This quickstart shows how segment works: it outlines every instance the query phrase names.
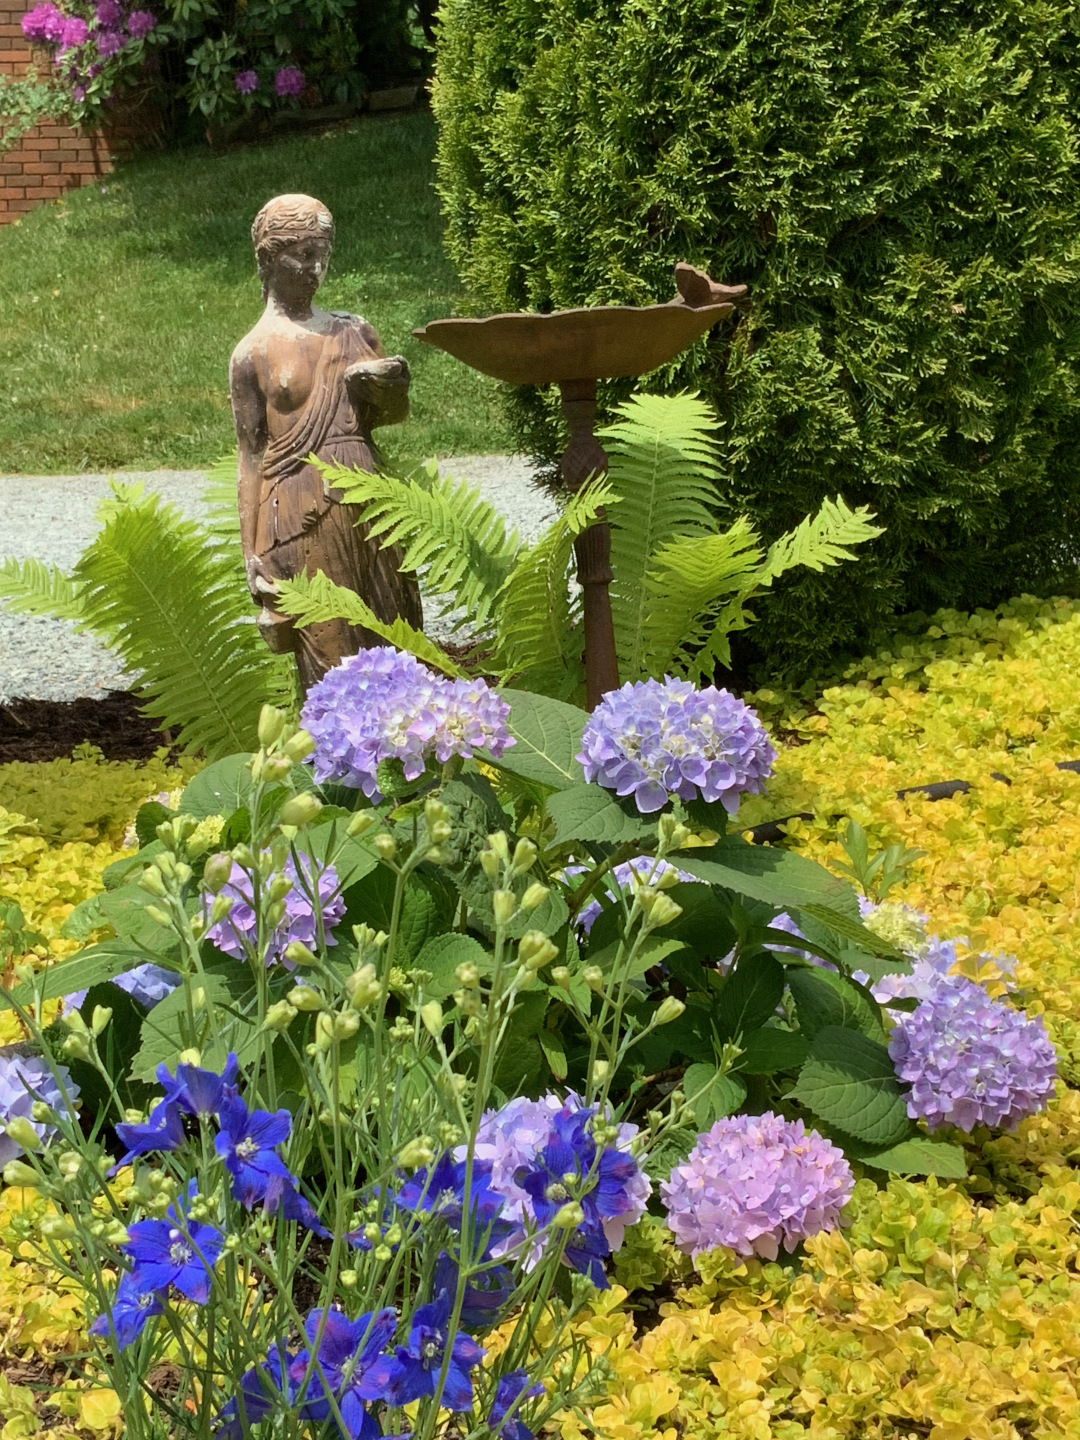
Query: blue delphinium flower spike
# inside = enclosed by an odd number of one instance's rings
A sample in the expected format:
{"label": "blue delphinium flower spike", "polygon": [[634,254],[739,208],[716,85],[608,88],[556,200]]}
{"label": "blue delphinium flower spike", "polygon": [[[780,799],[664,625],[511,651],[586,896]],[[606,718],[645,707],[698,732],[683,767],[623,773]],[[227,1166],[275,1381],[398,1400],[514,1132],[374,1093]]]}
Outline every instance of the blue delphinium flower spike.
{"label": "blue delphinium flower spike", "polygon": [[124,1350],[140,1336],[150,1318],[164,1314],[164,1308],[159,1295],[128,1273],[121,1278],[115,1299],[110,1311],[96,1318],[90,1326],[90,1334],[110,1340],[114,1334],[118,1350]]}
{"label": "blue delphinium flower spike", "polygon": [[271,1214],[280,1212],[285,1219],[299,1223],[316,1235],[322,1238],[329,1238],[330,1232],[319,1220],[316,1210],[309,1200],[299,1192],[294,1183],[290,1180],[276,1195],[269,1196],[264,1203],[266,1213]]}
{"label": "blue delphinium flower spike", "polygon": [[127,1147],[126,1152],[111,1170],[113,1174],[136,1157],[155,1152],[169,1152],[175,1150],[185,1140],[180,1106],[173,1101],[163,1100],[155,1105],[145,1123],[119,1123],[114,1127],[119,1140]]}
{"label": "blue delphinium flower spike", "polygon": [[[220,1232],[211,1226],[189,1222],[175,1202],[169,1209],[165,1220],[142,1220],[128,1228],[129,1239],[120,1247],[135,1263],[131,1282],[145,1291],[160,1293],[172,1286],[187,1298],[198,1304],[205,1304],[209,1298],[210,1272],[223,1250],[224,1240]],[[192,1187],[189,1186],[186,1199],[192,1199]]]}
{"label": "blue delphinium flower spike", "polygon": [[[515,1284],[512,1272],[505,1265],[495,1265],[472,1274],[466,1284],[460,1316],[461,1323],[465,1329],[486,1333],[495,1327],[499,1311],[513,1296]],[[459,1273],[458,1266],[450,1256],[444,1253],[438,1258],[432,1289],[436,1295],[445,1292],[450,1299],[456,1294]]]}
{"label": "blue delphinium flower spike", "polygon": [[519,1411],[515,1408],[513,1416],[506,1418],[511,1407],[517,1407],[525,1401],[543,1394],[545,1388],[537,1382],[530,1385],[528,1373],[522,1368],[508,1372],[500,1378],[488,1417],[488,1426],[493,1435],[502,1436],[504,1440],[534,1440],[534,1434],[519,1417]]}
{"label": "blue delphinium flower spike", "polygon": [[248,1209],[257,1203],[276,1199],[287,1186],[295,1183],[286,1165],[274,1148],[287,1140],[291,1126],[291,1115],[283,1109],[273,1113],[261,1110],[249,1111],[244,1101],[237,1095],[225,1095],[219,1111],[221,1129],[215,1140],[215,1149],[232,1176],[234,1197]]}
{"label": "blue delphinium flower spike", "polygon": [[300,1353],[290,1365],[290,1375],[302,1418],[321,1424],[334,1417],[330,1397],[334,1399],[349,1440],[374,1440],[382,1434],[365,1403],[385,1397],[392,1361],[383,1352],[395,1332],[397,1317],[395,1309],[369,1312],[350,1322],[342,1312],[332,1309],[325,1312],[317,1309],[309,1313],[304,1327],[310,1348],[318,1343],[313,1364],[311,1348]]}
{"label": "blue delphinium flower spike", "polygon": [[472,1408],[473,1391],[469,1373],[482,1359],[485,1352],[471,1337],[461,1334],[451,1337],[449,1330],[450,1309],[448,1296],[444,1293],[436,1301],[418,1308],[414,1314],[407,1345],[398,1347],[382,1397],[391,1404],[399,1406],[435,1394],[448,1347],[450,1352],[440,1403],[447,1410],[462,1412]]}
{"label": "blue delphinium flower spike", "polygon": [[164,1064],[158,1066],[157,1077],[165,1092],[165,1100],[176,1102],[185,1113],[202,1116],[218,1113],[227,1094],[235,1093],[234,1089],[239,1070],[237,1056],[230,1052],[221,1074],[189,1064],[178,1063],[175,1078]]}

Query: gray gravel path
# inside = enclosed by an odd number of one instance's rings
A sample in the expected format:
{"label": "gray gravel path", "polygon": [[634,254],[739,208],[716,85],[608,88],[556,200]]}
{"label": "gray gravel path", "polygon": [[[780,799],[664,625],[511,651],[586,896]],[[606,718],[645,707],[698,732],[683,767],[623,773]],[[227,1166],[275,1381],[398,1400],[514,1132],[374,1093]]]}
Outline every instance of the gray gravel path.
{"label": "gray gravel path", "polygon": [[[0,601],[0,702],[17,698],[56,700],[103,696],[111,690],[128,688],[131,681],[117,656],[90,636],[78,635],[67,622],[8,613]],[[36,477],[0,475],[0,558],[35,558],[70,571],[99,527],[94,517],[99,501],[109,493],[109,475],[92,475]],[[540,534],[556,513],[550,499],[532,483],[532,472],[526,461],[510,456],[457,457],[440,463],[440,470],[475,485],[529,541]],[[206,478],[202,471],[160,471],[117,475],[124,483],[141,482],[197,519],[204,510],[199,497]],[[459,611],[439,615],[429,603],[427,628],[432,634],[447,635],[461,619]]]}

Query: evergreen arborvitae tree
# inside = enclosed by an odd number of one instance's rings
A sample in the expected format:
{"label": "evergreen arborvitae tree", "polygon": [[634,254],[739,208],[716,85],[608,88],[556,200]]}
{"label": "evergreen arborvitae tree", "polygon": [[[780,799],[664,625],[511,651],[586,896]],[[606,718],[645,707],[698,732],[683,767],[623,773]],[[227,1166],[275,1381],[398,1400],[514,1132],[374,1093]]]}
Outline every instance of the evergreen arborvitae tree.
{"label": "evergreen arborvitae tree", "polygon": [[[872,507],[887,530],[851,567],[790,574],[761,605],[762,622],[751,633],[756,656],[773,674],[805,671],[830,653],[863,645],[893,611],[990,605],[1018,592],[1070,584],[1080,548],[1080,189],[1077,183],[1080,20],[1071,0],[443,0],[435,91],[440,177],[451,255],[483,311],[665,301],[673,294],[672,263],[687,259],[726,283],[748,282],[751,302],[736,318],[644,384],[653,390],[699,389],[722,416],[721,520],[745,512],[769,542],[830,496]],[[549,459],[561,448],[556,395],[526,388],[511,399],[523,448]]]}

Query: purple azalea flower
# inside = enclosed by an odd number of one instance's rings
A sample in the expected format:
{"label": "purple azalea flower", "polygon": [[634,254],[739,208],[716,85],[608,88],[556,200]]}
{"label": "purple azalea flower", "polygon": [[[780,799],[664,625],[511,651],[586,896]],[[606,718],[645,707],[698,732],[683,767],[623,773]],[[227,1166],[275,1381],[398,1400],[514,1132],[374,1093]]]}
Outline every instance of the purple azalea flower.
{"label": "purple azalea flower", "polygon": [[118,1139],[126,1147],[126,1153],[111,1169],[110,1174],[114,1174],[138,1156],[154,1152],[170,1152],[178,1148],[185,1138],[180,1105],[174,1100],[161,1100],[151,1111],[147,1121],[143,1123],[117,1123],[115,1129]]}
{"label": "purple azalea flower", "polygon": [[382,760],[399,761],[408,780],[419,779],[432,755],[442,764],[456,754],[467,759],[483,748],[496,758],[515,742],[505,726],[510,706],[482,681],[452,681],[429,672],[410,654],[385,646],[366,649],[335,667],[308,693],[300,721],[315,739],[314,772],[318,781],[335,780],[361,790],[373,801],[381,800],[376,774]]}
{"label": "purple azalea flower", "polygon": [[842,1208],[850,1198],[854,1187],[852,1172],[841,1150],[798,1120],[793,1122],[769,1113],[721,1118],[697,1143],[686,1162],[675,1167],[660,1188],[667,1210],[667,1223],[681,1249],[695,1258],[723,1244],[738,1253],[776,1260],[781,1242],[788,1252],[806,1238],[837,1226]]}
{"label": "purple azalea flower", "polygon": [[73,87],[72,96],[77,103],[81,103],[86,98],[86,91],[85,86],[78,84]]}
{"label": "purple azalea flower", "polygon": [[[177,973],[151,963],[144,963],[115,977],[112,982],[128,994],[139,1004],[148,1010],[172,993],[182,983]],[[81,1009],[89,991],[83,990],[66,995],[62,1001],[66,1011]]]}
{"label": "purple azalea flower", "polygon": [[981,985],[964,977],[931,972],[924,979],[919,1007],[897,1019],[888,1046],[899,1079],[911,1087],[907,1100],[908,1115],[924,1121],[931,1132],[948,1123],[970,1133],[977,1125],[1013,1130],[1022,1120],[1042,1110],[1053,1095],[1058,1059],[1041,1017],[1030,1018],[1008,1004],[990,997]]}
{"label": "purple azalea flower", "polygon": [[470,1337],[460,1334],[451,1338],[449,1331],[450,1307],[447,1295],[443,1293],[439,1298],[415,1310],[407,1345],[397,1347],[386,1381],[381,1388],[380,1397],[392,1405],[400,1406],[425,1397],[435,1395],[448,1348],[449,1352],[445,1382],[439,1400],[440,1406],[455,1412],[469,1411],[473,1404],[473,1391],[469,1373],[483,1358],[485,1351]]}
{"label": "purple azalea flower", "polygon": [[73,16],[65,18],[60,37],[60,43],[63,51],[81,46],[86,42],[88,35],[88,26],[85,20],[78,16]]}
{"label": "purple azalea flower", "polygon": [[104,28],[118,27],[122,18],[122,11],[119,0],[97,0],[95,7],[95,15],[98,25]]}
{"label": "purple azalea flower", "polygon": [[48,0],[43,0],[22,17],[21,26],[23,33],[29,41],[40,43],[59,43],[62,37],[65,18],[61,11]]}
{"label": "purple azalea flower", "polygon": [[[35,1101],[46,1102],[59,1116],[68,1112],[64,1089],[72,1101],[78,1098],[80,1088],[72,1081],[67,1067],[57,1067],[64,1091],[46,1062],[40,1055],[0,1054],[0,1127],[18,1117],[28,1120],[41,1140],[49,1140],[55,1132],[55,1127],[33,1119],[32,1110]],[[4,1165],[23,1153],[21,1147],[0,1128],[0,1166]]]}
{"label": "purple azalea flower", "polygon": [[287,1375],[291,1358],[279,1342],[270,1352],[260,1366],[249,1369],[241,1378],[239,1392],[243,1399],[243,1417],[241,1417],[240,1400],[235,1394],[226,1402],[216,1418],[215,1440],[241,1440],[250,1432],[250,1428],[270,1414],[278,1397],[291,1406],[293,1387]]}
{"label": "purple azalea flower", "polygon": [[138,40],[144,38],[156,28],[157,20],[153,13],[143,10],[134,10],[129,15],[127,21],[127,29],[132,38]]}
{"label": "purple azalea flower", "polygon": [[[291,941],[299,941],[313,949],[318,947],[318,920],[308,891],[317,890],[326,945],[337,945],[334,929],[345,913],[345,901],[339,893],[338,874],[332,865],[320,868],[306,855],[301,861],[302,879],[291,856],[285,862],[282,873],[293,884],[285,899],[285,915],[267,942],[266,963],[280,962],[288,969],[296,968],[283,958],[283,952]],[[257,925],[253,902],[252,877],[234,862],[229,878],[221,892],[235,901],[226,918],[207,929],[207,938],[224,953],[238,959],[246,959],[257,940]],[[206,897],[206,913],[209,918],[210,897]]]}
{"label": "purple azalea flower", "polygon": [[[211,1269],[222,1253],[225,1242],[221,1232],[208,1225],[189,1222],[178,1201],[168,1208],[166,1220],[149,1219],[137,1222],[128,1228],[129,1239],[119,1247],[135,1262],[131,1284],[142,1293],[149,1292],[160,1293],[172,1287],[194,1303],[205,1304],[209,1298]],[[192,1181],[187,1198],[192,1199],[195,1185]]]}
{"label": "purple azalea flower", "polygon": [[306,81],[302,71],[294,66],[286,66],[281,68],[276,72],[274,86],[276,95],[280,98],[297,98],[303,94],[306,87]]}
{"label": "purple azalea flower", "polygon": [[[533,1432],[520,1420],[518,1407],[527,1400],[544,1394],[544,1386],[538,1383],[529,1384],[529,1374],[522,1368],[505,1373],[498,1382],[494,1399],[487,1420],[488,1427],[493,1435],[502,1437],[506,1440],[534,1440]],[[507,1416],[512,1408],[515,1412],[508,1420]]]}
{"label": "purple azalea flower", "polygon": [[102,29],[98,31],[95,36],[98,53],[101,57],[106,59],[116,55],[124,48],[126,41],[124,35],[115,30]]}
{"label": "purple azalea flower", "polygon": [[395,1309],[369,1312],[350,1322],[340,1310],[311,1310],[304,1325],[309,1347],[319,1341],[314,1365],[310,1348],[300,1353],[290,1364],[289,1373],[301,1417],[321,1424],[332,1417],[331,1396],[335,1400],[349,1440],[376,1440],[382,1433],[364,1403],[384,1398],[393,1362],[382,1352],[393,1336],[398,1321]]}
{"label": "purple azalea flower", "polygon": [[118,1350],[124,1350],[140,1336],[150,1318],[164,1314],[164,1307],[158,1294],[139,1282],[135,1275],[127,1274],[120,1279],[115,1299],[110,1311],[97,1317],[89,1327],[90,1333],[98,1337],[112,1340],[114,1336]]}
{"label": "purple azalea flower", "polygon": [[288,1138],[291,1126],[291,1114],[283,1108],[275,1113],[259,1110],[252,1112],[238,1095],[229,1095],[223,1101],[219,1112],[221,1129],[215,1140],[215,1149],[232,1176],[234,1197],[249,1210],[254,1204],[279,1196],[286,1185],[295,1183],[286,1165],[274,1149]]}
{"label": "purple azalea flower", "polygon": [[259,78],[257,72],[252,69],[246,69],[236,74],[234,78],[234,85],[237,92],[243,95],[249,95],[259,88]]}
{"label": "purple azalea flower", "polygon": [[157,1078],[165,1092],[164,1100],[176,1103],[184,1113],[201,1117],[218,1113],[226,1099],[235,1093],[235,1084],[239,1071],[237,1055],[230,1053],[221,1074],[189,1064],[178,1063],[175,1078],[164,1063],[157,1068]]}
{"label": "purple azalea flower", "polygon": [[623,796],[633,795],[640,813],[660,811],[674,794],[687,801],[700,797],[709,802],[720,801],[729,814],[735,814],[742,792],[757,793],[770,773],[776,754],[754,712],[728,691],[710,686],[697,691],[690,682],[666,677],[663,682],[653,679],[627,684],[605,695],[586,723],[578,758],[588,779]]}

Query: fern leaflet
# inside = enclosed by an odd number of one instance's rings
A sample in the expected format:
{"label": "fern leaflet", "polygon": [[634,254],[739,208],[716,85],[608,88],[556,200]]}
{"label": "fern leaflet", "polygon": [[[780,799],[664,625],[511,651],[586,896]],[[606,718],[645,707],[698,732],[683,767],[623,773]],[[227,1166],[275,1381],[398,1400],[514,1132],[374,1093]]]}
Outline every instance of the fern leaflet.
{"label": "fern leaflet", "polygon": [[397,648],[411,653],[424,662],[455,678],[465,674],[450,658],[421,631],[417,630],[400,618],[388,623],[380,620],[357,593],[330,580],[322,571],[313,575],[280,581],[275,606],[284,613],[294,616],[300,626],[341,618],[354,625],[362,626]]}
{"label": "fern leaflet", "polygon": [[79,587],[75,581],[56,567],[48,566],[33,557],[22,561],[11,559],[0,562],[0,597],[11,611],[38,616],[63,618],[85,627],[85,614]]}
{"label": "fern leaflet", "polygon": [[769,548],[759,581],[760,585],[767,585],[785,570],[801,565],[819,571],[826,567],[856,558],[847,547],[867,541],[884,533],[883,528],[872,524],[873,513],[865,506],[853,511],[840,496],[835,501],[825,500],[817,514],[808,517],[792,530],[783,535]]}

